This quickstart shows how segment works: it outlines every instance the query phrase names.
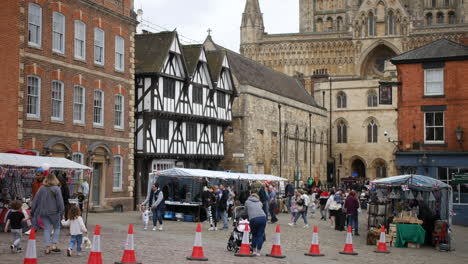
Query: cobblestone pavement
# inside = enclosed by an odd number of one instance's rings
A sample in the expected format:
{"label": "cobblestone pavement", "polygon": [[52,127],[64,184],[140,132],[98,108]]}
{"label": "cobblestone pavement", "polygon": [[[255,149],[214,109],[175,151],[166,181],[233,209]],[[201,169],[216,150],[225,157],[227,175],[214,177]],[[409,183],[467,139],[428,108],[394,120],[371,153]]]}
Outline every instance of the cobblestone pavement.
{"label": "cobblestone pavement", "polygon": [[[380,255],[373,252],[376,246],[366,246],[365,241],[365,217],[361,215],[361,237],[354,237],[354,249],[360,254],[356,256],[349,256],[341,255],[337,252],[343,249],[346,233],[330,229],[329,222],[320,221],[317,216],[309,219],[310,228],[303,230],[301,218],[298,222],[298,227],[291,227],[287,225],[290,219],[289,215],[281,214],[279,223],[282,228],[281,240],[283,253],[288,257],[284,259],[274,259],[263,256],[252,258],[238,258],[226,250],[226,246],[231,230],[225,231],[208,232],[205,223],[203,233],[203,242],[205,254],[209,259],[209,263],[318,263],[375,263],[396,264],[409,263],[413,264],[434,263],[465,263],[468,258],[468,227],[455,226],[456,252],[440,252],[428,247],[417,249],[404,249],[390,248],[391,254]],[[121,258],[126,239],[127,223],[135,223],[135,240],[137,260],[145,264],[154,263],[189,263],[184,258],[190,254],[193,244],[195,228],[195,223],[166,221],[164,225],[165,231],[144,231],[140,220],[141,218],[138,212],[125,212],[127,213],[104,214],[91,214],[89,218],[90,234],[94,229],[94,224],[101,224],[101,241],[104,264],[113,263]],[[37,235],[38,264],[78,264],[87,263],[88,252],[81,256],[66,257],[64,253],[44,256],[43,233],[41,232]],[[23,262],[24,253],[18,254],[11,254],[9,248],[10,234],[0,233],[0,264],[19,264]],[[319,225],[321,251],[327,256],[320,258],[314,258],[303,256],[310,248],[312,225]],[[267,240],[264,246],[263,255],[271,250],[272,235],[276,226],[268,223],[267,230]],[[61,233],[60,246],[64,252],[69,240],[66,230]],[[23,249],[26,249],[27,239],[24,235],[22,243]]]}

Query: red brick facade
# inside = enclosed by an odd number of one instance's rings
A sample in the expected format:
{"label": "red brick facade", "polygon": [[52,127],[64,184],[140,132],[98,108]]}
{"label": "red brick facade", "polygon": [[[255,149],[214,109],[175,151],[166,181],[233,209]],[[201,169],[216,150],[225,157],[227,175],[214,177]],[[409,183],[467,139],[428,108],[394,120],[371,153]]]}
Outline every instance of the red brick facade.
{"label": "red brick facade", "polygon": [[[82,153],[84,164],[92,167],[97,163],[102,163],[102,173],[99,202],[102,207],[121,205],[126,209],[133,208],[133,94],[134,87],[133,66],[133,52],[136,21],[132,9],[134,0],[61,0],[25,0],[13,1],[8,0],[0,13],[2,21],[0,32],[3,63],[0,67],[0,77],[2,77],[1,102],[5,110],[0,113],[0,123],[4,132],[0,144],[0,152],[15,148],[23,148],[37,151],[41,155],[60,156],[71,158],[74,153]],[[40,6],[42,11],[41,36],[40,47],[28,44],[28,8],[31,3]],[[28,76],[40,77],[40,98],[39,117],[28,117]],[[64,44],[64,54],[52,51],[53,24],[52,26],[53,12],[59,12],[65,17]],[[61,81],[64,87],[63,98],[63,120],[52,120],[52,81]],[[80,85],[85,89],[84,114],[84,124],[74,123],[74,85]],[[85,24],[85,60],[75,58],[75,23],[78,19]],[[98,27],[104,31],[104,62],[101,66],[94,62],[94,27]],[[96,125],[93,121],[95,89],[104,92],[103,125]],[[115,63],[115,36],[124,38],[124,71],[116,70]],[[123,124],[121,128],[114,128],[115,97],[116,93],[124,97]],[[122,189],[113,188],[113,179],[114,159],[117,155],[122,157]]]}
{"label": "red brick facade", "polygon": [[[459,125],[465,132],[465,142],[467,142],[468,133],[468,60],[463,61],[446,61],[444,68],[444,95],[437,97],[430,97],[424,96],[424,71],[422,63],[408,64],[401,64],[397,65],[399,79],[402,83],[402,87],[399,91],[398,98],[398,132],[399,138],[402,142],[402,151],[413,150],[413,142],[420,142],[425,150],[440,151],[460,151],[462,146],[456,141],[455,131]],[[431,144],[424,144],[424,113],[421,106],[443,106],[447,106],[444,112],[444,143],[439,145]],[[467,149],[467,143],[465,143],[464,149]]]}

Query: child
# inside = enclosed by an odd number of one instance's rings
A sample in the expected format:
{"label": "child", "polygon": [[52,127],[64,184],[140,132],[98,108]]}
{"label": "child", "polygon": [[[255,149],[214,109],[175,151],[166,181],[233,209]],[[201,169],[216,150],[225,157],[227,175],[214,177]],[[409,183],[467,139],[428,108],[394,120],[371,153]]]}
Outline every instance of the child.
{"label": "child", "polygon": [[17,252],[21,252],[22,248],[21,250],[20,244],[22,236],[22,223],[26,221],[27,220],[24,215],[21,209],[22,205],[22,202],[18,200],[14,200],[10,202],[10,208],[11,210],[7,217],[7,221],[5,227],[5,232],[8,232],[8,228],[11,224],[11,232],[13,236],[13,242],[10,246],[12,253]]}
{"label": "child", "polygon": [[143,206],[141,210],[142,210],[142,218],[144,226],[144,230],[147,230],[148,225],[149,221],[149,219],[150,211]]}
{"label": "child", "polygon": [[77,253],[80,257],[82,251],[81,246],[83,238],[83,233],[87,233],[87,230],[82,219],[80,210],[76,204],[70,204],[68,215],[69,220],[62,220],[61,222],[63,226],[69,226],[70,228],[71,239],[67,251],[67,256],[70,257],[75,243],[77,248]]}

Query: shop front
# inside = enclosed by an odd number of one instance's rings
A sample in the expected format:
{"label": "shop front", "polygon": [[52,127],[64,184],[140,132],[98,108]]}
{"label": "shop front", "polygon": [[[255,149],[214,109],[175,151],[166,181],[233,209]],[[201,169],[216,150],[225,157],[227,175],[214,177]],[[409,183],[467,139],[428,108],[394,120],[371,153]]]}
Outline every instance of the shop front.
{"label": "shop front", "polygon": [[464,173],[468,173],[468,152],[396,152],[396,162],[400,174],[413,174],[424,175],[441,181],[451,186],[453,190],[453,224],[458,225],[468,225],[468,180],[460,179],[459,175],[463,175]]}

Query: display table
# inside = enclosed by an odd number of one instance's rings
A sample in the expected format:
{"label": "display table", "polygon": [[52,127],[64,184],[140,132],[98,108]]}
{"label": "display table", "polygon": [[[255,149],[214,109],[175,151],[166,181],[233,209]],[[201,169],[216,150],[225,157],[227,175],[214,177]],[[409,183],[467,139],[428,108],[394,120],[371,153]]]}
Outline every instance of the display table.
{"label": "display table", "polygon": [[202,210],[202,204],[198,202],[194,202],[190,203],[174,201],[165,201],[166,207],[165,211],[170,211],[176,213],[182,213],[185,215],[190,215],[195,217],[195,219],[200,219],[200,215]]}
{"label": "display table", "polygon": [[425,233],[426,233],[422,226],[421,226],[417,224],[403,224],[397,223],[397,237],[395,245],[395,247],[400,248],[405,247],[406,242],[411,242],[420,244],[424,244],[425,240]]}

